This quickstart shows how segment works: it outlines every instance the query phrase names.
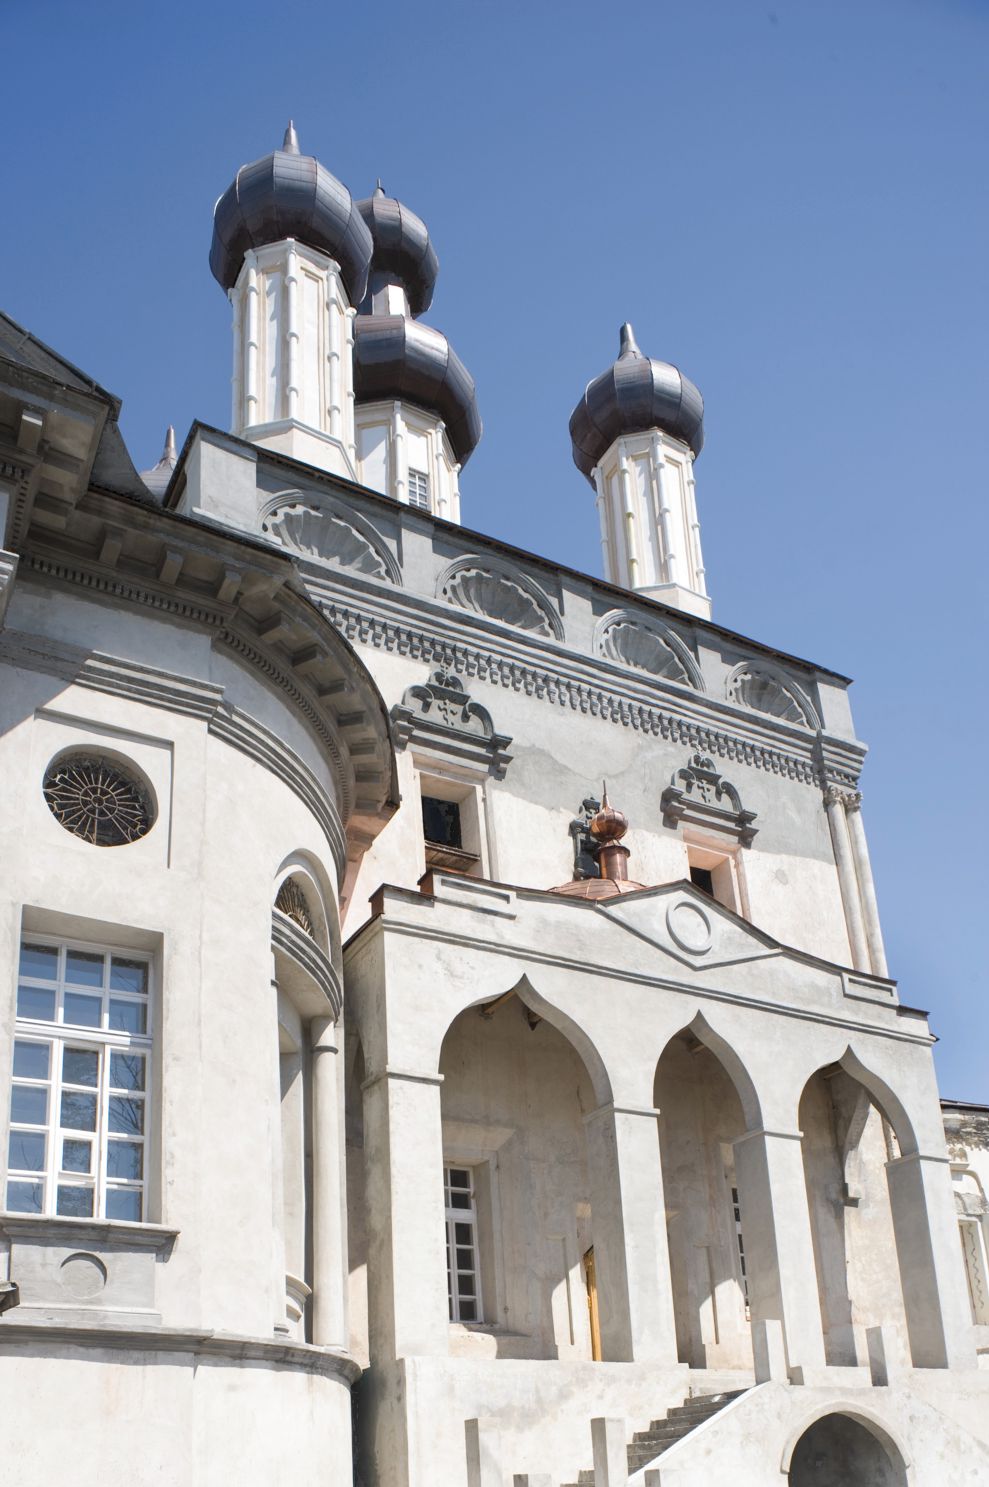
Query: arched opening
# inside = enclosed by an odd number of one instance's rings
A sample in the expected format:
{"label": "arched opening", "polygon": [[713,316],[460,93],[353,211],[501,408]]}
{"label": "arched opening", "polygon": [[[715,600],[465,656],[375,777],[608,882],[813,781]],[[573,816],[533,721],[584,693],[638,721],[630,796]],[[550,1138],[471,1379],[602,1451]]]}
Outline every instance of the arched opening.
{"label": "arched opening", "polygon": [[887,1436],[882,1437],[855,1418],[843,1413],[831,1413],[818,1418],[800,1437],[791,1455],[788,1476],[789,1487],[871,1487],[907,1487],[908,1479],[903,1458]]}
{"label": "arched opening", "polygon": [[591,1359],[594,1354],[586,1259],[594,1244],[586,1117],[600,1105],[588,1067],[572,1041],[544,1014],[557,1015],[523,983],[512,991],[461,1012],[446,1032],[440,1056],[444,1194],[451,1353],[470,1356]]}
{"label": "arched opening", "polygon": [[890,1263],[897,1247],[885,1169],[886,1163],[900,1155],[895,1132],[863,1083],[839,1063],[816,1072],[805,1085],[799,1108],[803,1162],[818,1287],[826,1362],[837,1367],[868,1363],[867,1328],[892,1324],[905,1332],[903,1295],[897,1266]]}
{"label": "arched opening", "polygon": [[741,1193],[735,1165],[734,1144],[749,1127],[742,1095],[749,1104],[755,1097],[742,1078],[742,1094],[712,1044],[716,1042],[701,1018],[670,1040],[657,1065],[654,1096],[658,1114],[678,1357],[693,1367],[752,1368],[752,1352],[748,1294],[752,1256],[746,1251]]}

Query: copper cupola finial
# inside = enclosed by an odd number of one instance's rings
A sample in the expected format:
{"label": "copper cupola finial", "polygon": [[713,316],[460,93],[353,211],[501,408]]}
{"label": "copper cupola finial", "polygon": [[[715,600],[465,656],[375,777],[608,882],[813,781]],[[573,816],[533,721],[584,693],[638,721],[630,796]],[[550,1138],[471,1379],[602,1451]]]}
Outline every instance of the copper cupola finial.
{"label": "copper cupola finial", "polygon": [[629,821],[622,811],[612,808],[604,782],[600,808],[589,818],[587,829],[598,845],[597,858],[599,877],[579,878],[552,891],[563,896],[597,900],[641,889],[644,885],[629,880],[627,867],[630,851],[620,842],[629,829]]}

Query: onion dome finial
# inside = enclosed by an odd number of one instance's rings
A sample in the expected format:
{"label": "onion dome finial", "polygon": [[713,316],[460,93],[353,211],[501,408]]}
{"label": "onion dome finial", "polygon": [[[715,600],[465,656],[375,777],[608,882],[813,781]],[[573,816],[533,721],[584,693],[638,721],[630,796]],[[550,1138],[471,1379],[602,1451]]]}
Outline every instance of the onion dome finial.
{"label": "onion dome finial", "polygon": [[346,187],[312,156],[301,154],[293,121],[289,122],[282,148],[242,167],[215,206],[210,262],[212,274],[227,292],[237,283],[246,251],[291,238],[332,258],[339,264],[341,277],[351,304],[357,306],[364,296],[373,248],[372,238]]}
{"label": "onion dome finial", "polygon": [[639,890],[646,886],[629,879],[627,868],[630,850],[620,843],[629,828],[628,818],[623,813],[610,805],[606,783],[603,787],[601,805],[588,822],[589,831],[599,845],[597,856],[599,876],[588,878],[582,877],[550,890],[555,894],[565,897],[596,901]]}
{"label": "onion dome finial", "polygon": [[440,266],[425,223],[405,204],[387,195],[379,176],[373,195],[356,203],[357,210],[369,229],[374,245],[367,299],[361,307],[362,313],[375,313],[376,308],[370,301],[389,285],[398,285],[404,290],[411,315],[416,319],[429,308]]}
{"label": "onion dome finial", "polygon": [[177,453],[174,426],[168,425],[162,456],[154,467],[141,473],[140,478],[151,493],[157,496],[163,495],[168,485],[177,462]]}
{"label": "onion dome finial", "polygon": [[656,428],[688,446],[696,458],[703,446],[703,399],[696,385],[671,364],[646,357],[639,349],[630,322],[621,327],[619,356],[609,369],[589,383],[570,420],[573,460],[582,473],[590,479],[597,464],[618,437]]}

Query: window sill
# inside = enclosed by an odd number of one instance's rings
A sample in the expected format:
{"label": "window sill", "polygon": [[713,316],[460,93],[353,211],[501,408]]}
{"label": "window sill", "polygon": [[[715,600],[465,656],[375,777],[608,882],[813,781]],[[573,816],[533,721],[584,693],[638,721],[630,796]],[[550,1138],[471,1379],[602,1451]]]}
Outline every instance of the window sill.
{"label": "window sill", "polygon": [[425,843],[425,856],[427,867],[437,868],[469,874],[480,866],[480,856],[460,849],[427,841]]}
{"label": "window sill", "polygon": [[0,1233],[12,1239],[55,1244],[85,1244],[116,1249],[151,1249],[157,1251],[170,1250],[181,1231],[158,1225],[117,1220],[75,1218],[0,1212]]}

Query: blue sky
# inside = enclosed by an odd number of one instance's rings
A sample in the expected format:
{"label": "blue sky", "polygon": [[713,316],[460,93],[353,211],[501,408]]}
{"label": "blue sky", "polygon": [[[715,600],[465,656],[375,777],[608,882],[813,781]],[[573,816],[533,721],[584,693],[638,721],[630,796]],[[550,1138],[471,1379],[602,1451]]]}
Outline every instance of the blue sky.
{"label": "blue sky", "polygon": [[378,177],[428,221],[442,265],[430,321],[445,330],[476,378],[486,434],[462,480],[465,523],[594,573],[600,551],[592,495],[571,463],[566,421],[587,380],[614,359],[620,321],[631,318],[644,351],[678,362],[705,393],[707,442],[696,472],[706,563],[718,622],[853,676],[858,734],[872,746],[864,777],[865,811],[892,967],[905,1002],[931,1009],[944,1094],[989,1102],[989,1044],[984,927],[989,841],[985,782],[989,263],[989,6],[982,0],[635,0],[625,3],[336,3],[175,0],[169,6],[0,0],[4,52],[23,60],[4,77],[5,208],[0,250],[1,306],[124,399],[123,428],[139,468],[156,461],[168,421],[182,438],[194,416],[225,427],[229,419],[230,310],[207,268],[212,205],[239,165],[275,147],[291,114],[305,149],[363,196]]}

